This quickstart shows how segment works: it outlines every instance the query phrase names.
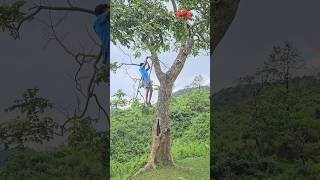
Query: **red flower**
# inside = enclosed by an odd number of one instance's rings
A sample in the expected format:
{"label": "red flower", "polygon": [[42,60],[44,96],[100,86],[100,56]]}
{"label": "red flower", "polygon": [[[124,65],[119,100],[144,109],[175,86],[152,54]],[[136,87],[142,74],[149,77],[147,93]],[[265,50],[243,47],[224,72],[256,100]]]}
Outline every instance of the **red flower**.
{"label": "red flower", "polygon": [[184,15],[184,17],[187,13],[187,11],[186,10],[182,10],[182,15]]}
{"label": "red flower", "polygon": [[187,16],[190,17],[191,17],[192,14],[190,10],[187,11]]}
{"label": "red flower", "polygon": [[177,14],[178,17],[182,16],[181,15],[181,11],[182,10],[178,9]]}

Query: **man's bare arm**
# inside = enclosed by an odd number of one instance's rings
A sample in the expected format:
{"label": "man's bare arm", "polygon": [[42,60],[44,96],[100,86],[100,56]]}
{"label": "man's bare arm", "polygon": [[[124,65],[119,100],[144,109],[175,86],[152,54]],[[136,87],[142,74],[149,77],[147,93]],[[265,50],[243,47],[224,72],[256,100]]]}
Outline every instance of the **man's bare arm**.
{"label": "man's bare arm", "polygon": [[145,65],[147,65],[146,71],[147,69],[147,71],[151,68],[150,65],[147,60],[149,57],[146,57],[145,61]]}

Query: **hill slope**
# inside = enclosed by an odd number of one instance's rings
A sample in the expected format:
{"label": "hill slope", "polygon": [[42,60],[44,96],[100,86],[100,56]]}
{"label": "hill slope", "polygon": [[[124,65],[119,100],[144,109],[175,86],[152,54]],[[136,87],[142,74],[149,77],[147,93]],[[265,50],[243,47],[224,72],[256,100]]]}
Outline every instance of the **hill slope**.
{"label": "hill slope", "polygon": [[[154,117],[155,107],[150,107],[145,109],[141,103],[135,102],[129,109],[116,109],[111,114],[111,178],[118,178],[127,179],[140,169],[147,162],[150,150],[152,128]],[[187,158],[192,158],[209,157],[210,112],[209,99],[209,88],[201,88],[199,89],[192,89],[172,98],[170,103],[169,114],[171,130],[172,144],[172,154],[175,161],[183,163],[183,160]],[[161,170],[158,172],[164,172],[167,170]],[[209,169],[209,162],[206,167]],[[172,171],[172,173],[180,173],[178,172]]]}
{"label": "hill slope", "polygon": [[320,179],[320,80],[313,77],[303,77],[290,80],[288,91],[285,85],[280,83],[272,83],[260,90],[259,92],[255,91],[255,85],[239,86],[222,90],[213,96],[214,102],[212,108],[213,120],[212,124],[215,126],[214,139],[211,143],[214,154],[211,155],[213,165],[212,167],[213,173],[217,179],[266,179],[270,178],[277,179]]}

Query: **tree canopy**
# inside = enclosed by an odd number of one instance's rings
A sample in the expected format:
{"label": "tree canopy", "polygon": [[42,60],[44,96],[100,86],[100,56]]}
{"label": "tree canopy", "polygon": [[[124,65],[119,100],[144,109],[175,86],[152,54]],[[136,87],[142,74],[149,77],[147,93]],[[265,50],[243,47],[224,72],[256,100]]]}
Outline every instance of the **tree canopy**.
{"label": "tree canopy", "polygon": [[[127,47],[135,51],[136,58],[140,56],[141,52],[151,48],[158,52],[164,52],[176,50],[183,44],[190,35],[196,37],[192,51],[193,55],[197,55],[200,50],[209,50],[209,10],[210,4],[204,0],[196,0],[198,1],[188,0],[178,1],[172,0],[170,5],[169,0],[145,0],[121,1],[115,0],[112,5],[111,17],[111,39],[114,44],[119,44]],[[176,14],[177,8],[188,9],[193,10],[193,15],[192,20],[188,21],[176,18]]]}

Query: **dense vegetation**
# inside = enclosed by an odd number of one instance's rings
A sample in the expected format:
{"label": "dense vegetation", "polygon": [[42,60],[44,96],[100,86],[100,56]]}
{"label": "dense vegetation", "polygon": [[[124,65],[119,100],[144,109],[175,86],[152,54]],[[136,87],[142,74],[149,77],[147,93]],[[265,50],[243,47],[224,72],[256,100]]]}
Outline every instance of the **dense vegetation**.
{"label": "dense vegetation", "polygon": [[[152,126],[154,118],[154,107],[147,108],[143,108],[143,104],[137,102],[133,102],[130,108],[122,109],[113,108],[111,115],[111,177],[117,179],[130,177],[136,172],[147,162],[149,153],[150,151]],[[178,96],[173,97],[170,104],[170,118],[172,137],[173,141],[172,146],[172,151],[173,157],[177,164],[182,160],[182,165],[184,165],[183,160],[187,158],[200,158],[209,159],[209,138],[210,134],[209,127],[210,120],[209,87],[202,87],[200,88],[190,88],[185,91],[177,92]],[[208,170],[203,176],[209,178]],[[208,163],[201,166],[209,167],[209,161],[205,161]]]}
{"label": "dense vegetation", "polygon": [[[109,115],[104,104],[105,97],[96,90],[109,84],[109,70],[100,61],[102,60],[99,45],[95,46],[91,52],[86,53],[84,49],[98,43],[88,41],[91,37],[83,35],[69,36],[68,44],[60,35],[69,26],[65,26],[68,20],[67,16],[59,17],[61,12],[75,15],[81,19],[92,18],[91,25],[96,15],[92,7],[88,8],[82,3],[74,4],[71,0],[67,3],[59,2],[52,3],[39,1],[35,2],[20,0],[2,2],[0,6],[0,23],[1,31],[8,34],[16,40],[22,38],[26,24],[33,22],[33,28],[45,28],[48,42],[56,42],[66,54],[65,59],[72,60],[77,70],[71,71],[74,75],[75,95],[75,104],[70,101],[68,107],[63,108],[58,104],[51,104],[48,99],[40,96],[39,89],[27,89],[20,99],[16,100],[12,106],[5,110],[16,116],[9,119],[1,119],[0,126],[0,180],[31,179],[107,179],[109,166],[108,126],[97,128],[102,121],[109,120]],[[49,149],[52,144],[65,144],[46,151],[36,151],[40,145]],[[80,78],[84,73],[84,67],[92,69],[84,78]],[[79,39],[86,42],[82,49],[78,49]],[[42,18],[40,26],[32,20]],[[90,111],[94,107],[99,111],[96,115]],[[87,28],[88,32],[94,31]],[[62,62],[62,66],[67,65]]]}
{"label": "dense vegetation", "polygon": [[214,122],[212,128],[214,135],[211,142],[212,148],[212,154],[211,159],[213,163],[212,169],[215,179],[308,179],[320,179],[320,79],[315,76],[309,76],[299,77],[294,75],[293,71],[300,67],[298,64],[301,59],[297,50],[288,42],[283,46],[276,46],[262,68],[258,70],[256,74],[243,77],[237,86],[224,89],[213,96],[212,113]]}
{"label": "dense vegetation", "polygon": [[38,151],[25,147],[24,148],[16,147],[14,151],[12,150],[7,152],[12,152],[11,155],[5,157],[5,159],[0,169],[0,179],[36,179],[34,180],[51,179],[105,179],[108,177],[108,170],[107,153],[107,133],[102,131],[98,131],[92,126],[95,121],[89,118],[87,118],[74,122],[74,125],[68,137],[68,144],[57,147],[50,151]]}
{"label": "dense vegetation", "polygon": [[[50,151],[36,151],[30,148],[25,144],[38,142],[42,144],[53,139],[52,133],[48,132],[51,123],[48,123],[47,118],[42,114],[50,104],[46,99],[38,96],[37,90],[28,90],[23,96],[21,102],[25,102],[22,107],[17,105],[20,101],[10,109],[20,108],[30,113],[22,113],[19,118],[11,122],[5,122],[1,124],[1,140],[6,149],[1,154],[0,179],[106,179],[108,175],[107,149],[108,135],[106,131],[98,131],[94,126],[96,119],[86,118],[73,120],[72,125],[68,129],[66,136],[68,139],[66,144],[57,147]],[[209,165],[209,89],[205,87],[201,87],[177,92],[178,96],[173,97],[170,107],[170,112],[173,141],[173,155],[178,165],[191,167],[195,170],[189,171],[176,169],[172,175],[187,177],[197,176],[208,177]],[[140,102],[135,101],[130,108],[124,109],[120,109],[116,108],[112,110],[111,147],[111,176],[125,179],[137,171],[147,160],[151,141],[150,137],[154,113],[154,107],[145,109]],[[37,131],[34,126],[43,126],[44,131]],[[146,174],[142,176],[147,178],[151,174]],[[40,107],[44,111],[38,111]],[[201,167],[202,172],[197,170]],[[198,164],[199,167],[192,166]]]}
{"label": "dense vegetation", "polygon": [[[13,111],[17,114],[16,118],[6,121],[0,123],[0,141],[1,149],[0,158],[1,162],[0,171],[0,179],[93,179],[105,179],[108,175],[108,171],[104,170],[109,168],[108,155],[108,135],[107,131],[101,131],[94,127],[98,120],[88,117],[77,119],[70,119],[71,126],[65,126],[66,132],[63,136],[66,140],[64,145],[59,146],[50,151],[36,151],[34,145],[47,143],[51,141],[54,141],[61,129],[56,120],[47,115],[53,105],[45,98],[39,96],[39,89],[27,89],[23,94],[21,99],[15,101],[13,106],[6,109],[6,111]],[[61,140],[58,142],[61,144]]]}

